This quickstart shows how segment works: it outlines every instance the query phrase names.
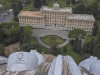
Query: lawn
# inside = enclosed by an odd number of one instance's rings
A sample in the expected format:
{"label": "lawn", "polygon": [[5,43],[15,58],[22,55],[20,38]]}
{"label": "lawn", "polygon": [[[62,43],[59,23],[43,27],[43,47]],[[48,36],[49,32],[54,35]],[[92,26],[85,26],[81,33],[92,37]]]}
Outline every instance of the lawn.
{"label": "lawn", "polygon": [[79,64],[81,60],[81,58],[77,53],[73,51],[72,46],[73,45],[69,44],[65,47],[67,48],[67,52],[62,54],[65,55],[70,55],[74,60],[77,64]]}
{"label": "lawn", "polygon": [[88,35],[86,38],[85,43],[86,44],[91,41],[92,38],[96,39],[97,36]]}
{"label": "lawn", "polygon": [[[46,36],[40,39],[46,44],[51,45],[52,42],[51,41],[54,40],[54,44],[56,42],[57,45],[62,44],[65,40],[59,37],[54,35],[52,36],[53,35]],[[53,36],[54,38],[52,39]],[[55,40],[54,38],[56,38]],[[50,40],[51,39],[51,40]],[[51,43],[50,43],[51,42]]]}
{"label": "lawn", "polygon": [[38,43],[35,39],[35,38],[31,36],[29,39],[30,45],[32,46],[36,45],[36,47],[37,45],[36,50],[41,53],[44,52],[42,53],[47,53],[47,48],[44,47],[38,44]]}
{"label": "lawn", "polygon": [[4,8],[7,7],[11,6],[12,2],[11,2],[8,0],[0,0],[0,4],[2,4]]}
{"label": "lawn", "polygon": [[[68,52],[63,53],[63,48],[65,47],[60,48],[61,51],[62,49],[61,53],[62,51],[62,55],[69,55],[74,59],[77,64],[81,61],[81,57],[76,53],[73,51],[72,46],[73,45],[70,44],[66,45],[67,51]],[[32,37],[31,36],[29,40],[31,45],[38,44],[38,45],[39,46],[35,49],[39,52],[42,53],[47,53],[48,51],[48,49],[42,46],[37,43],[37,41]],[[48,41],[48,38],[51,36],[47,36],[41,39]],[[61,38],[59,37],[57,38],[61,40]]]}

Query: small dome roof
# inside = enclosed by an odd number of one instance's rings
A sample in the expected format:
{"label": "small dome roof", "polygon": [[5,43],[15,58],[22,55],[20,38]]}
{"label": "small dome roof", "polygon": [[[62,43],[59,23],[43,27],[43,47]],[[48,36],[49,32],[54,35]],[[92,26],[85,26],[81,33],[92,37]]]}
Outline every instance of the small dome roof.
{"label": "small dome roof", "polygon": [[57,1],[53,6],[53,8],[59,8],[59,4],[57,4]]}
{"label": "small dome roof", "polygon": [[30,52],[16,52],[11,54],[8,59],[7,70],[8,71],[14,72],[15,71],[21,71],[30,70],[37,67],[38,65],[45,61],[42,55],[35,50],[31,50]]}
{"label": "small dome roof", "polygon": [[83,61],[79,63],[79,67],[80,66],[84,68],[88,71],[90,70],[91,64],[97,61],[97,57],[90,56],[88,59],[84,60]]}
{"label": "small dome roof", "polygon": [[98,75],[100,74],[100,60],[97,61],[91,64],[90,71],[89,71],[91,74]]}

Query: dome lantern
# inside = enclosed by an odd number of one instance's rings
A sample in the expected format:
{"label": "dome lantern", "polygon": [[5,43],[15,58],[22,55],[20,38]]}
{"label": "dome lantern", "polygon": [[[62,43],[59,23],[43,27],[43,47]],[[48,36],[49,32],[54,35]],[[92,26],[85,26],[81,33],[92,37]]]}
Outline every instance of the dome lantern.
{"label": "dome lantern", "polygon": [[58,10],[59,8],[59,4],[57,4],[57,1],[53,6],[54,10]]}

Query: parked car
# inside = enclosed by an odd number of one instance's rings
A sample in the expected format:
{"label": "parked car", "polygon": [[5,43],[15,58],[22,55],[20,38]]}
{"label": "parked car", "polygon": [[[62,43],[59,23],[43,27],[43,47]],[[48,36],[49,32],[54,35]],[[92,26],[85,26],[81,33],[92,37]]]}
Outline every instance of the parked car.
{"label": "parked car", "polygon": [[6,19],[4,18],[0,18],[0,21]]}

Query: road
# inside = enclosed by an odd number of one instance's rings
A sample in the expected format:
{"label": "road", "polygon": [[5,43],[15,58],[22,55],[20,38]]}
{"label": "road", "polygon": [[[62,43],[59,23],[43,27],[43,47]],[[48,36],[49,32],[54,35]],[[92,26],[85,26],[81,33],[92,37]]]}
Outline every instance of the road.
{"label": "road", "polygon": [[[0,20],[0,24],[4,22],[10,22],[10,20],[14,17],[13,13],[11,13],[8,15],[6,15],[8,10],[6,11],[5,11],[2,13],[0,13],[0,18],[6,18],[2,20]],[[5,15],[7,16],[4,16]]]}

